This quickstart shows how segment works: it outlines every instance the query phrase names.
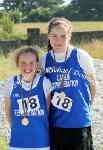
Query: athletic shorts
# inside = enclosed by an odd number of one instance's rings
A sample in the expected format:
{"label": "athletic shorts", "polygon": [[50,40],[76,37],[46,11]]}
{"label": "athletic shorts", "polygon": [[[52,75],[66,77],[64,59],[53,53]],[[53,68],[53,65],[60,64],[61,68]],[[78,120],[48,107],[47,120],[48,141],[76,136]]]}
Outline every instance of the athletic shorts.
{"label": "athletic shorts", "polygon": [[50,150],[94,150],[93,145],[93,143],[91,131],[91,125],[90,127],[80,128],[54,128],[56,127],[50,128]]}

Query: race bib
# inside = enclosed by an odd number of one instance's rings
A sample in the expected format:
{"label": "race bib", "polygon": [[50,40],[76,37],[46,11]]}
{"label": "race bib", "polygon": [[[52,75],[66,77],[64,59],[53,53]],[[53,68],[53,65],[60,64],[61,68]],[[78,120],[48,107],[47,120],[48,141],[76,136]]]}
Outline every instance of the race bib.
{"label": "race bib", "polygon": [[[35,110],[39,110],[40,109],[40,105],[39,100],[37,95],[35,96],[30,97],[29,101],[28,102],[28,98],[25,98],[23,99],[24,105],[27,105],[27,109],[28,113],[34,111]],[[24,113],[22,105],[22,99],[18,99],[17,101],[19,106],[19,110],[22,115]]]}
{"label": "race bib", "polygon": [[51,104],[52,102],[53,106],[57,107],[57,108],[65,111],[70,112],[71,108],[72,108],[72,104],[73,100],[70,98],[66,96],[64,92],[59,93],[55,92],[52,100],[51,99]]}

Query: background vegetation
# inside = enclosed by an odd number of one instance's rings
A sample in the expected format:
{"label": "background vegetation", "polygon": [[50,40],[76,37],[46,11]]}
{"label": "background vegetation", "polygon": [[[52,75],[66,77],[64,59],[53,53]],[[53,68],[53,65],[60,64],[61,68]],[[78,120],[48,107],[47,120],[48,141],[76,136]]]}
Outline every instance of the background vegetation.
{"label": "background vegetation", "polygon": [[102,9],[103,4],[103,0],[71,0],[70,4],[66,5],[62,5],[64,4],[64,0],[28,0],[30,1],[26,0],[3,0],[3,1],[0,5],[2,10],[0,14],[1,18],[5,12],[9,13],[15,23],[24,22],[44,21],[48,21],[49,20],[53,17],[59,16],[63,16],[71,20],[87,21],[103,21],[103,15],[102,17],[103,11],[103,7]]}
{"label": "background vegetation", "polygon": [[[48,22],[40,22],[28,23],[24,23],[12,24],[10,19],[10,23],[9,21],[10,17],[9,19],[8,14],[7,16],[3,18],[3,24],[1,25],[0,26],[0,40],[11,39],[26,39],[27,37],[27,28],[40,28],[41,33],[47,33],[47,28]],[[103,21],[100,22],[100,21],[93,22],[95,21],[89,22],[91,21],[85,22],[87,21],[83,22],[82,21],[80,22],[76,21],[74,22],[75,21],[71,22],[73,27],[71,28],[73,28],[73,32],[77,32],[90,31],[102,31],[103,29]],[[4,18],[5,18],[7,19],[4,20]],[[7,32],[10,31],[12,32]],[[2,25],[4,24],[4,26]],[[5,27],[6,25],[6,29]],[[12,29],[11,27],[12,25]]]}

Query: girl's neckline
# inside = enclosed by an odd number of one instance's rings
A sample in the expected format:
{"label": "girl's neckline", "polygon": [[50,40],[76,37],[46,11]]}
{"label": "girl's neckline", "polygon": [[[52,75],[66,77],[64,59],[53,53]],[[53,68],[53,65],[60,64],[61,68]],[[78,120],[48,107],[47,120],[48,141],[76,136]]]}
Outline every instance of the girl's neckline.
{"label": "girl's neckline", "polygon": [[27,80],[23,80],[22,76],[21,78],[22,75],[20,73],[19,78],[19,80],[23,83],[27,84],[31,84],[33,81],[34,83],[34,81],[37,76],[37,74],[35,74],[31,81]]}
{"label": "girl's neckline", "polygon": [[[65,49],[65,51],[61,53],[62,52],[58,53],[55,53],[55,51],[53,56],[53,50],[51,50],[51,55],[53,58],[54,60],[54,56],[55,54],[56,61],[59,62],[63,62],[65,57],[66,51]],[[72,46],[68,47],[68,51],[67,58],[69,58],[74,47],[71,45]]]}
{"label": "girl's neckline", "polygon": [[[41,76],[41,75],[42,74],[38,73],[35,78],[33,82],[33,87],[34,89],[37,85]],[[23,89],[28,90],[30,88],[31,82],[26,82],[22,80]],[[20,74],[18,74],[17,77],[18,83],[20,83]]]}

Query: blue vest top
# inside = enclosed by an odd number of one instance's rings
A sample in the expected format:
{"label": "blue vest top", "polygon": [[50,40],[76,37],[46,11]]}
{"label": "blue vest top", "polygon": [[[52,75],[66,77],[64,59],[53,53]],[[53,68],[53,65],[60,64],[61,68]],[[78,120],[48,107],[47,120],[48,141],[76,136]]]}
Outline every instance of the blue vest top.
{"label": "blue vest top", "polygon": [[11,95],[11,132],[10,147],[27,148],[40,148],[49,147],[49,131],[48,118],[47,105],[43,89],[43,76],[41,76],[38,82],[37,86],[32,88],[30,100],[28,102],[28,91],[22,89],[22,92],[25,103],[27,103],[28,107],[28,113],[27,117],[29,121],[29,124],[26,126],[22,125],[22,119],[24,118],[22,106],[22,100],[20,96],[19,97],[20,91],[20,85],[16,75],[14,78],[14,80],[13,89]]}
{"label": "blue vest top", "polygon": [[[60,104],[60,100],[56,105],[51,104],[50,122],[50,126],[54,127],[69,128],[78,128],[87,127],[91,125],[90,105],[91,96],[89,86],[89,82],[87,78],[79,64],[77,57],[77,48],[74,48],[71,53],[70,57],[67,58],[66,63],[66,68],[64,62],[59,62],[61,63],[56,62],[57,66],[58,66],[56,70],[55,63],[55,62],[52,56],[51,57],[51,52],[48,53],[46,57],[46,62],[45,69],[47,78],[48,78],[51,80],[53,88],[54,89],[52,94],[57,93],[55,92],[60,93],[62,90],[66,95],[66,97],[68,97],[71,99],[72,103],[72,105],[69,111],[65,111],[65,109],[68,105],[68,101],[65,100],[61,102],[61,107],[60,105],[61,108],[56,107],[56,106]],[[60,77],[62,80],[63,73],[64,75],[64,87],[61,87],[60,84]]]}

